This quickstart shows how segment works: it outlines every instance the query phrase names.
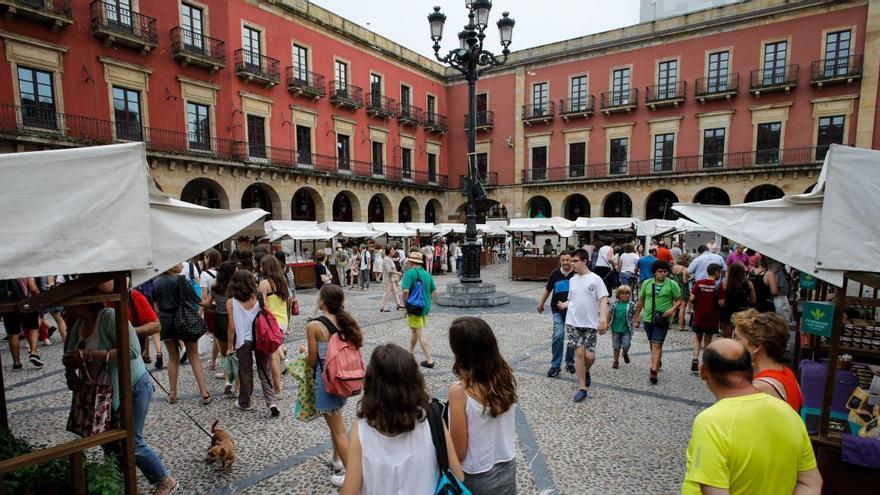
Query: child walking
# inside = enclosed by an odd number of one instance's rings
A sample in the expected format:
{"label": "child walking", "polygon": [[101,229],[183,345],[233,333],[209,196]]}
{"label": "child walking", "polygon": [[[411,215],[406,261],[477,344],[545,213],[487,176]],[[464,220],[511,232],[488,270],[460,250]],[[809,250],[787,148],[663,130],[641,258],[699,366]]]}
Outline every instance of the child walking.
{"label": "child walking", "polygon": [[619,357],[622,351],[623,360],[627,364],[631,363],[628,353],[631,345],[631,341],[633,325],[633,319],[635,315],[636,305],[632,300],[632,292],[630,287],[626,285],[621,285],[616,289],[616,301],[609,301],[610,326],[612,334],[613,356],[612,368],[616,369],[619,368]]}
{"label": "child walking", "polygon": [[707,267],[708,278],[699,280],[695,282],[691,290],[690,303],[694,310],[691,324],[694,335],[694,347],[691,368],[691,372],[695,374],[699,372],[699,358],[702,344],[703,348],[710,344],[714,335],[718,333],[720,322],[720,308],[724,303],[723,293],[718,282],[722,274],[722,266],[714,263]]}

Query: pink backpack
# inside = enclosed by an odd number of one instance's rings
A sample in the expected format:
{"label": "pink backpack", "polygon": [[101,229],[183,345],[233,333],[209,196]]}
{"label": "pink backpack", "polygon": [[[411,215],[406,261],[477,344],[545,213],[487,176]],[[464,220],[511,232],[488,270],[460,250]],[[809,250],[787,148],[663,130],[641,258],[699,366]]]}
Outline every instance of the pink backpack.
{"label": "pink backpack", "polygon": [[275,316],[264,306],[262,295],[258,294],[258,302],[260,309],[253,322],[253,334],[255,349],[257,352],[265,354],[272,354],[281,346],[284,340],[284,334]]}
{"label": "pink backpack", "polygon": [[[338,332],[333,332],[327,345],[327,349],[323,367],[323,381],[325,392],[342,397],[349,397],[360,394],[363,388],[365,373],[365,365],[360,350],[350,343],[342,339]],[[334,325],[322,317],[318,318],[329,328]]]}

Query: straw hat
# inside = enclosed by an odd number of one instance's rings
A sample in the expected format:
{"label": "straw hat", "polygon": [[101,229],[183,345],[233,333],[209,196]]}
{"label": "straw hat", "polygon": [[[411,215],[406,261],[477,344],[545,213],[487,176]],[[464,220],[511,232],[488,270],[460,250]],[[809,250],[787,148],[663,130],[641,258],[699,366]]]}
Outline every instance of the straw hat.
{"label": "straw hat", "polygon": [[412,251],[414,252],[410,252],[407,261],[411,263],[422,264],[424,263],[422,253],[421,253],[417,251]]}

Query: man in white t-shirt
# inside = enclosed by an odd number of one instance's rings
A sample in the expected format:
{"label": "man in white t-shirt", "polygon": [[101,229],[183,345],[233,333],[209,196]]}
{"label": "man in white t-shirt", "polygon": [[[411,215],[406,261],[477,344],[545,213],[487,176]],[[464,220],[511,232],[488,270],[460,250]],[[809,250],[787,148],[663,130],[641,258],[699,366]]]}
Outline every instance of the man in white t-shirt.
{"label": "man in white t-shirt", "polygon": [[591,384],[590,369],[595,360],[595,348],[598,334],[604,335],[608,327],[608,292],[602,278],[589,270],[587,263],[589,255],[585,250],[579,249],[572,252],[571,266],[575,274],[569,281],[568,301],[558,303],[559,310],[567,310],[565,324],[568,341],[575,346],[575,364],[579,388],[572,399],[576,402],[582,402],[588,395],[588,389]]}
{"label": "man in white t-shirt", "polygon": [[628,244],[624,246],[624,252],[620,257],[620,272],[621,284],[626,285],[633,289],[634,289],[634,283],[637,279],[636,272],[636,268],[640,257],[635,252],[634,248],[632,244]]}

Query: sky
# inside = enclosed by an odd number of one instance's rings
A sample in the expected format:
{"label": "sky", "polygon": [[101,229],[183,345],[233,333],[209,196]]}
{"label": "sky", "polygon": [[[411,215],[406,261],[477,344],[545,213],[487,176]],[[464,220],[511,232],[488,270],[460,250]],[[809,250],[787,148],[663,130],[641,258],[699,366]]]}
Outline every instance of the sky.
{"label": "sky", "polygon": [[[499,53],[498,30],[494,25],[501,16],[501,12],[510,11],[510,17],[516,20],[511,48],[514,51],[622,27],[638,23],[639,0],[494,0],[491,16],[491,28],[487,29],[486,48]],[[312,2],[423,55],[434,58],[429,32],[427,17],[435,4],[441,6],[441,11],[447,15],[441,54],[455,48],[458,43],[457,34],[467,22],[467,11],[462,0],[312,0]]]}

